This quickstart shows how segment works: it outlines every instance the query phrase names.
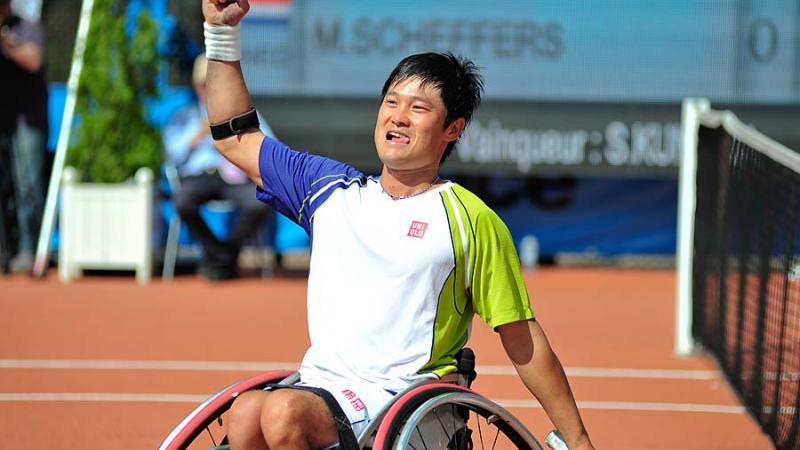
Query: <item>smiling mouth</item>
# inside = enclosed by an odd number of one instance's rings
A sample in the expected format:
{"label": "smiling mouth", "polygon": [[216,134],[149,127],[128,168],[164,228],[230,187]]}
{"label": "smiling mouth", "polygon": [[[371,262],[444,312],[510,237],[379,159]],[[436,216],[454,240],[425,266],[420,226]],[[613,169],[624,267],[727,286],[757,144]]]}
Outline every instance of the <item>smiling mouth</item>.
{"label": "smiling mouth", "polygon": [[386,140],[393,143],[402,144],[406,144],[410,143],[410,137],[400,133],[391,131],[386,134]]}

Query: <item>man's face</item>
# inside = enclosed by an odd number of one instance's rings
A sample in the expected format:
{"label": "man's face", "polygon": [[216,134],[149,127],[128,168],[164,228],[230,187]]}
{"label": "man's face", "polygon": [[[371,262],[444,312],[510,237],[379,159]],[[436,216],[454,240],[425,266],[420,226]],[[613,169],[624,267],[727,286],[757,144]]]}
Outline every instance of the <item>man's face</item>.
{"label": "man's face", "polygon": [[423,168],[438,164],[448,143],[458,137],[459,130],[453,131],[454,126],[444,127],[446,109],[440,95],[439,89],[428,85],[422,86],[420,79],[414,77],[394,84],[389,88],[379,108],[374,134],[375,143],[379,158],[387,168],[398,170],[410,170]]}

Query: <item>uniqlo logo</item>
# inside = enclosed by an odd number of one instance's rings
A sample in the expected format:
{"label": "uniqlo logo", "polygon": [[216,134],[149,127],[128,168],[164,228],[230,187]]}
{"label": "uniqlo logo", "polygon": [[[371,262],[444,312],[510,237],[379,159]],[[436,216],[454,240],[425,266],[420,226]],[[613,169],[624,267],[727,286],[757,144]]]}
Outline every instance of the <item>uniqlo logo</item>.
{"label": "uniqlo logo", "polygon": [[409,229],[407,236],[419,238],[423,238],[427,228],[428,224],[423,222],[413,221]]}
{"label": "uniqlo logo", "polygon": [[354,392],[348,389],[345,389],[341,391],[345,397],[349,400],[351,404],[356,411],[361,411],[365,409],[365,406],[362,400],[356,396]]}
{"label": "uniqlo logo", "polygon": [[359,398],[354,398],[356,399],[350,400],[351,404],[356,411],[361,411],[365,409],[365,405],[364,404]]}
{"label": "uniqlo logo", "polygon": [[356,398],[356,394],[352,391],[348,389],[343,389],[345,390],[342,390],[343,395],[349,400]]}

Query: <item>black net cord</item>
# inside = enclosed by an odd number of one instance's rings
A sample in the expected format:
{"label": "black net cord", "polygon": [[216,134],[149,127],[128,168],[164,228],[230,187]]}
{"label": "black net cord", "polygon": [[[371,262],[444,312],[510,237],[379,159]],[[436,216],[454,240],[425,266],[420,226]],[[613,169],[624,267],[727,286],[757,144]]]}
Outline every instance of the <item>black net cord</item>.
{"label": "black net cord", "polygon": [[729,137],[725,136],[721,140],[719,152],[720,159],[717,163],[720,176],[718,190],[720,195],[717,213],[715,219],[717,223],[717,234],[720,238],[717,245],[715,258],[719,268],[717,284],[718,282],[719,296],[717,303],[718,307],[716,337],[718,341],[716,348],[720,357],[724,359],[723,369],[730,377],[731,363],[730,357],[731,353],[727,351],[728,333],[727,323],[728,313],[728,266],[730,262],[728,246],[732,231],[731,227],[732,221],[729,217],[731,211],[728,207],[731,203],[731,191],[730,175],[728,165],[730,158],[731,147]]}
{"label": "black net cord", "polygon": [[[734,360],[733,365],[733,373],[737,374],[738,382],[743,389],[743,393],[748,402],[752,402],[752,391],[749,386],[752,380],[743,366],[743,359],[748,351],[748,343],[745,334],[748,306],[748,287],[750,267],[751,244],[753,239],[753,230],[757,216],[747,213],[753,209],[754,174],[746,169],[745,163],[750,155],[739,141],[734,141],[731,161],[732,181],[730,188],[733,193],[731,197],[732,201],[726,210],[732,212],[727,217],[727,221],[732,224],[735,231],[729,235],[732,247],[738,247],[737,271],[738,277],[737,294],[736,329],[732,347]],[[747,371],[752,370],[749,366]]]}
{"label": "black net cord", "polygon": [[[795,402],[789,407],[793,409],[792,419],[787,433],[780,437],[785,437],[785,442],[780,449],[800,449],[800,434],[798,430],[800,423],[800,389],[797,385],[800,381],[795,378],[798,374],[792,374],[795,376],[787,378],[781,377],[781,385],[776,394],[779,400],[774,403],[779,406],[780,396],[784,382],[795,383]],[[796,262],[794,256],[796,251],[794,234],[786,237],[788,241],[784,274],[786,279],[783,288],[783,306],[789,305],[791,301],[791,285],[798,280],[792,280],[790,275]],[[800,233],[800,223],[798,223],[798,214],[800,189],[792,189],[789,203],[791,214],[790,229],[794,233]],[[781,358],[786,352],[784,347],[788,340],[786,333],[788,326],[785,319],[789,316],[785,313],[782,318],[781,337]],[[790,365],[792,370],[798,370],[796,359],[794,365]],[[797,348],[790,349],[797,359]],[[779,373],[783,373],[783,359],[781,359],[781,369]],[[779,416],[776,428],[781,425]],[[800,183],[796,182],[795,187]],[[771,435],[776,436],[777,432]],[[795,337],[795,341],[799,338]]]}
{"label": "black net cord", "polygon": [[[782,267],[782,286],[780,307],[779,346],[776,368],[777,374],[782,374],[784,370],[784,357],[787,334],[787,306],[790,300],[790,272],[792,268],[795,249],[795,240],[790,234],[784,237],[784,257]],[[776,406],[776,410],[767,429],[768,433],[779,438],[780,428],[780,418],[778,410],[780,405],[780,396],[783,379],[779,378],[772,399],[772,404]],[[797,213],[788,214],[788,230],[797,230],[800,225],[797,220],[799,216]],[[786,206],[792,211],[796,212],[800,207],[797,196],[790,195]],[[799,419],[796,412],[795,418],[789,430],[788,437],[796,434]],[[798,397],[795,401],[795,406],[800,406],[800,389],[798,389]],[[800,436],[793,447],[800,447]]]}
{"label": "black net cord", "polygon": [[[691,287],[693,300],[692,305],[692,337],[697,342],[707,342],[704,332],[709,319],[706,304],[703,300],[707,297],[706,288],[706,280],[709,273],[710,255],[712,251],[710,247],[712,240],[704,238],[707,234],[710,226],[709,211],[716,210],[713,193],[716,192],[717,180],[716,171],[707,170],[704,176],[695,178],[694,182],[696,196],[694,226],[694,236],[692,246],[692,278]],[[699,173],[700,168],[715,167],[710,161],[717,161],[712,153],[712,149],[708,149],[707,141],[710,139],[705,136],[710,130],[701,127],[698,139],[698,146],[709,151],[697,152],[697,169]]]}
{"label": "black net cord", "polygon": [[696,183],[695,233],[693,247],[693,296],[694,300],[692,332],[694,339],[719,355],[723,349],[725,338],[724,328],[725,302],[727,295],[727,287],[724,282],[727,269],[724,240],[712,238],[725,236],[728,232],[724,218],[721,213],[726,202],[727,190],[727,167],[721,162],[729,160],[724,154],[731,150],[723,142],[726,136],[721,130],[700,127],[698,139],[698,161]]}
{"label": "black net cord", "polygon": [[[761,407],[762,423],[767,424],[775,420],[778,409],[774,403],[771,411],[763,409],[764,369],[764,347],[768,339],[758,338],[766,335],[765,327],[767,308],[772,305],[768,297],[768,293],[772,263],[773,244],[775,239],[775,224],[778,214],[767,214],[753,215],[758,218],[760,226],[758,234],[759,238],[758,281],[757,308],[756,314],[754,366],[753,373],[753,403]],[[761,204],[757,206],[767,211],[775,211],[775,199],[777,195],[775,191],[775,183],[769,178],[762,179],[758,186],[760,200]],[[759,167],[766,170],[764,156],[758,155],[756,159]]]}

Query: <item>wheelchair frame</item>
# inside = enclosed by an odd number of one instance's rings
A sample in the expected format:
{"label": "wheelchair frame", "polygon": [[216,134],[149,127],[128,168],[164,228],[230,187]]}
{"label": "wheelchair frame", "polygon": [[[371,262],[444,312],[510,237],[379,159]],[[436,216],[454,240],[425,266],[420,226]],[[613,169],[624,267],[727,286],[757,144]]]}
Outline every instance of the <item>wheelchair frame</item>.
{"label": "wheelchair frame", "polygon": [[[375,450],[406,449],[413,433],[426,415],[443,406],[452,405],[460,411],[472,412],[485,419],[486,423],[497,427],[518,449],[531,450],[543,450],[542,446],[523,424],[504,408],[463,385],[432,380],[422,380],[398,393],[373,419],[357,438],[360,449],[371,448]],[[288,371],[269,371],[232,384],[213,395],[194,409],[171,431],[158,450],[183,450],[215,420],[222,426],[222,416],[230,407],[240,393],[254,389],[262,389],[270,383],[293,384],[299,380],[299,373]],[[208,450],[228,450],[224,437],[221,442]],[[548,442],[555,432],[551,432]]]}

